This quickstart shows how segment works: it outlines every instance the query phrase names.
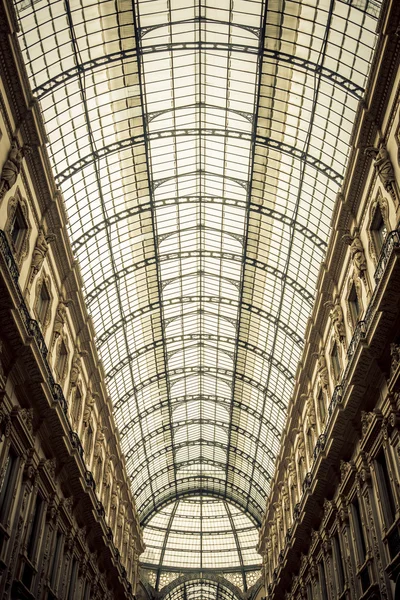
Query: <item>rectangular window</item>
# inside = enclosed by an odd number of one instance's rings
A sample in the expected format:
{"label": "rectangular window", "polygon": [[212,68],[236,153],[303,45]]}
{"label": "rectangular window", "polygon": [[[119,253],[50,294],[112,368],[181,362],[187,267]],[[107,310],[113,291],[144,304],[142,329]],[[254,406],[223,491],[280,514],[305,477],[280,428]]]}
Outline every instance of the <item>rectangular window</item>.
{"label": "rectangular window", "polygon": [[27,228],[27,224],[21,208],[20,204],[18,203],[11,223],[10,232],[11,239],[14,247],[14,251],[18,254],[20,251],[23,244],[24,239]]}
{"label": "rectangular window", "polygon": [[342,557],[340,543],[339,538],[337,532],[333,538],[333,551],[336,568],[337,580],[337,585],[338,593],[341,594],[344,589],[344,570]]}
{"label": "rectangular window", "polygon": [[320,583],[321,599],[324,600],[328,600],[328,595],[326,582],[325,569],[323,560],[321,560],[318,564],[319,579]]}
{"label": "rectangular window", "polygon": [[68,354],[65,344],[63,341],[61,341],[59,350],[58,359],[56,365],[56,373],[59,380],[62,380],[64,376],[64,373],[66,365]]}
{"label": "rectangular window", "polygon": [[350,293],[348,299],[352,322],[354,327],[356,325],[359,319],[361,310],[359,301],[356,289],[354,283],[353,283],[351,287]]}
{"label": "rectangular window", "polygon": [[375,212],[374,218],[372,224],[371,230],[373,237],[376,250],[378,257],[387,237],[387,230],[379,205]]}
{"label": "rectangular window", "polygon": [[317,402],[318,400],[318,407],[320,415],[321,422],[325,422],[326,412],[325,399],[324,394],[322,389],[320,389],[318,395]]}
{"label": "rectangular window", "polygon": [[61,531],[57,530],[55,549],[53,554],[51,566],[49,574],[50,585],[54,590],[57,582],[58,567],[61,559],[61,557],[63,538]]}
{"label": "rectangular window", "polygon": [[77,576],[78,566],[78,561],[74,558],[73,558],[69,588],[68,593],[68,600],[73,600],[75,596],[75,589]]}
{"label": "rectangular window", "polygon": [[358,498],[356,498],[353,502],[351,506],[351,510],[353,525],[354,532],[356,543],[358,559],[361,566],[365,562],[366,552],[366,546],[364,532],[362,525],[361,515],[360,510]]}
{"label": "rectangular window", "polygon": [[331,354],[331,358],[334,375],[336,381],[338,381],[340,377],[341,369],[339,354],[338,348],[336,343],[334,343]]}
{"label": "rectangular window", "polygon": [[394,520],[395,514],[395,503],[389,475],[389,473],[383,448],[376,459],[376,463],[377,479],[384,517],[386,527],[390,527]]}
{"label": "rectangular window", "polygon": [[2,479],[0,483],[0,522],[5,523],[7,519],[13,495],[18,469],[18,459],[11,447],[4,467]]}
{"label": "rectangular window", "polygon": [[37,302],[36,309],[37,316],[40,323],[43,324],[46,318],[47,312],[50,302],[50,296],[47,287],[44,282],[41,287]]}

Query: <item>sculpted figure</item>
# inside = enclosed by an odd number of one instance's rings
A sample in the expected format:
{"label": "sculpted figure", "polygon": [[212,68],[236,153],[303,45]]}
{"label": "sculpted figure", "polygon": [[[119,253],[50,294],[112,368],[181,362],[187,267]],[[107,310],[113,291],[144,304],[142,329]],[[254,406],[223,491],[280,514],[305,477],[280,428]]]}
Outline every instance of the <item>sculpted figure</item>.
{"label": "sculpted figure", "polygon": [[122,502],[119,507],[119,510],[117,520],[117,526],[121,528],[123,527],[125,514],[125,508]]}
{"label": "sculpted figure", "polygon": [[311,394],[307,398],[307,413],[310,425],[313,427],[316,425],[316,417],[313,399]]}
{"label": "sculpted figure", "polygon": [[298,452],[299,458],[304,459],[305,455],[305,448],[304,435],[302,430],[300,430],[298,434],[298,444],[297,449],[298,447]]}
{"label": "sculpted figure", "polygon": [[343,236],[343,238],[350,247],[351,258],[355,269],[356,275],[362,278],[367,268],[367,265],[364,250],[358,232],[354,236],[348,235]]}
{"label": "sculpted figure", "polygon": [[110,456],[107,456],[103,475],[103,482],[104,486],[109,486],[111,482],[111,471],[112,461]]}
{"label": "sculpted figure", "polygon": [[34,251],[33,251],[31,267],[34,276],[36,275],[40,269],[48,252],[49,244],[55,240],[56,236],[52,234],[45,235],[43,229],[41,228],[38,233],[38,235]]}
{"label": "sculpted figure", "polygon": [[288,463],[288,468],[291,479],[292,486],[296,486],[297,484],[297,475],[294,460],[295,459],[291,458]]}
{"label": "sculpted figure", "polygon": [[343,313],[340,303],[337,299],[335,303],[330,302],[324,303],[331,308],[330,315],[331,320],[333,325],[336,337],[342,343],[345,339],[345,329]]}
{"label": "sculpted figure", "polygon": [[81,370],[81,358],[79,353],[75,352],[72,363],[70,375],[70,383],[71,387],[75,387],[77,383]]}
{"label": "sculpted figure", "polygon": [[94,456],[97,457],[100,455],[103,442],[105,438],[104,431],[107,429],[104,427],[100,427],[98,430],[95,443],[94,450]]}
{"label": "sculpted figure", "polygon": [[396,182],[395,175],[392,163],[385,145],[382,144],[379,149],[371,147],[365,150],[366,154],[374,156],[374,167],[376,170],[379,178],[385,190],[389,192],[394,199],[396,190],[395,183]]}
{"label": "sculpted figure", "polygon": [[319,352],[321,353],[314,355],[318,357],[317,362],[317,367],[321,388],[325,391],[328,386],[329,382],[328,373],[325,356],[323,351]]}
{"label": "sculpted figure", "polygon": [[117,485],[113,487],[111,498],[111,508],[115,510],[118,504],[118,498],[119,486],[117,483]]}
{"label": "sculpted figure", "polygon": [[92,410],[95,403],[95,396],[92,392],[90,386],[87,391],[85,406],[83,417],[83,422],[85,427],[87,427],[89,423],[91,415]]}
{"label": "sculpted figure", "polygon": [[22,161],[24,154],[24,150],[18,147],[17,141],[13,140],[7,159],[3,166],[0,177],[0,200],[2,200],[5,194],[12,188],[16,181],[21,169]]}
{"label": "sculpted figure", "polygon": [[70,304],[70,301],[65,302],[60,299],[55,316],[53,333],[55,340],[61,335],[65,321],[66,323],[67,308]]}

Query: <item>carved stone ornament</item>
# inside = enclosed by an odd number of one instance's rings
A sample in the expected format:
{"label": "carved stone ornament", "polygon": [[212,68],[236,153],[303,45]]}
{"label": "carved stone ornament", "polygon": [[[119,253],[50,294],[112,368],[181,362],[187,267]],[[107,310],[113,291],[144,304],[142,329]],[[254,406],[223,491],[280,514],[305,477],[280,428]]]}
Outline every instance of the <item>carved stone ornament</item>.
{"label": "carved stone ornament", "polygon": [[359,308],[359,314],[361,315],[364,309],[362,297],[362,293],[361,282],[359,278],[354,271],[352,278],[351,276],[349,279],[347,285],[346,310],[347,310],[347,321],[350,328],[353,331],[357,324],[357,318],[352,309],[351,304],[351,296],[353,285],[355,292]]}
{"label": "carved stone ornament", "polygon": [[400,363],[400,344],[392,342],[390,345],[391,364],[390,371],[390,378],[393,376],[398,367]]}
{"label": "carved stone ornament", "polygon": [[340,460],[340,465],[341,481],[342,483],[345,478],[347,474],[350,471],[351,467],[351,463],[343,460]]}
{"label": "carved stone ornament", "polygon": [[304,435],[302,429],[299,430],[298,437],[297,449],[298,453],[298,459],[303,460],[304,460],[305,456],[305,446]]}
{"label": "carved stone ornament", "polygon": [[53,336],[55,340],[61,335],[67,316],[67,309],[72,303],[72,301],[67,301],[65,302],[61,300],[60,301],[57,308],[55,317],[54,322],[53,332]]}
{"label": "carved stone ornament", "polygon": [[113,489],[111,497],[111,508],[115,510],[117,508],[118,502],[119,489],[119,485],[117,484]]}
{"label": "carved stone ornament", "polygon": [[369,454],[365,452],[361,452],[360,454],[362,458],[362,463],[359,472],[361,480],[363,483],[367,482],[371,480],[371,476],[370,463],[372,460]]}
{"label": "carved stone ornament", "polygon": [[34,449],[33,447],[27,450],[27,457],[23,472],[23,477],[24,481],[31,481],[31,483],[34,483],[36,477],[38,472],[33,460],[34,456]]}
{"label": "carved stone ornament", "polygon": [[34,413],[33,408],[28,409],[24,408],[23,408],[18,413],[20,417],[26,428],[30,434],[33,434],[33,421]]}
{"label": "carved stone ornament", "polygon": [[57,518],[58,514],[58,510],[56,498],[55,494],[52,494],[49,501],[47,509],[47,516],[46,514],[47,519],[53,521]]}
{"label": "carved stone ornament", "polygon": [[391,231],[391,227],[389,219],[389,207],[387,199],[382,194],[380,188],[375,199],[371,204],[369,211],[369,216],[366,230],[368,237],[368,250],[369,254],[376,264],[378,260],[381,247],[377,246],[377,242],[374,238],[374,224],[378,209],[380,212],[387,231]]}
{"label": "carved stone ornament", "polygon": [[315,427],[316,423],[316,415],[315,411],[313,398],[311,394],[309,394],[306,401],[307,413],[308,419],[311,427]]}
{"label": "carved stone ornament", "polygon": [[69,498],[65,498],[62,500],[63,508],[64,506],[68,514],[72,515],[72,511],[74,502],[74,497],[72,496],[67,497]]}
{"label": "carved stone ornament", "polygon": [[366,434],[370,424],[372,422],[373,416],[373,412],[371,412],[361,411],[361,418],[362,434],[363,438]]}
{"label": "carved stone ornament", "polygon": [[45,464],[47,469],[50,476],[54,481],[55,477],[55,476],[57,461],[55,457],[54,458],[46,460],[46,462]]}
{"label": "carved stone ornament", "polygon": [[104,427],[99,427],[96,438],[94,449],[94,457],[98,457],[102,454],[101,453],[102,448],[105,437],[104,432],[108,428]]}
{"label": "carved stone ornament", "polygon": [[328,500],[325,497],[323,505],[323,509],[324,513],[323,518],[325,520],[330,512],[334,506],[333,502]]}
{"label": "carved stone ornament", "polygon": [[12,424],[11,418],[8,412],[5,407],[1,407],[0,410],[0,441],[2,435],[7,438],[10,436]]}
{"label": "carved stone ornament", "polygon": [[17,140],[13,138],[7,158],[2,168],[0,176],[0,203],[8,191],[14,186],[20,173],[22,165],[22,161],[24,156],[24,149],[19,147]]}
{"label": "carved stone ornament", "polygon": [[75,351],[72,361],[72,363],[70,373],[70,385],[71,387],[75,387],[77,385],[78,379],[80,375],[82,363],[81,358],[79,354],[79,352]]}

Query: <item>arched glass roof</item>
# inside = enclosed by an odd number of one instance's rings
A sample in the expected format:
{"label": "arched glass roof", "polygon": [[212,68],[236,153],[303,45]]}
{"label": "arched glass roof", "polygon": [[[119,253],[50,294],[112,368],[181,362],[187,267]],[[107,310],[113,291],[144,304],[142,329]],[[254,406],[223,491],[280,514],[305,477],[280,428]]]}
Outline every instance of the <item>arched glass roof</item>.
{"label": "arched glass roof", "polygon": [[169,593],[164,596],[165,600],[176,600],[180,598],[184,598],[187,600],[237,600],[238,598],[233,589],[213,580],[208,580],[204,578],[199,578],[183,582],[172,589]]}
{"label": "arched glass roof", "polygon": [[243,580],[243,588],[246,589],[246,571],[253,571],[260,568],[260,557],[255,549],[258,541],[258,531],[255,525],[244,512],[225,500],[201,496],[177,499],[154,514],[144,529],[144,540],[147,548],[141,557],[142,566],[158,571],[155,586],[158,590],[160,577],[163,571],[184,572],[188,570],[211,571],[219,571],[224,570],[240,572]]}
{"label": "arched glass roof", "polygon": [[92,317],[141,522],[151,523],[156,514],[184,495],[205,493],[237,505],[257,524],[261,520],[313,298],[319,266],[324,256],[333,206],[342,181],[349,150],[351,130],[372,60],[379,0],[184,0],[16,0],[22,48],[34,93],[39,97],[48,134],[51,163],[65,198],[73,250],[81,266],[87,304]]}

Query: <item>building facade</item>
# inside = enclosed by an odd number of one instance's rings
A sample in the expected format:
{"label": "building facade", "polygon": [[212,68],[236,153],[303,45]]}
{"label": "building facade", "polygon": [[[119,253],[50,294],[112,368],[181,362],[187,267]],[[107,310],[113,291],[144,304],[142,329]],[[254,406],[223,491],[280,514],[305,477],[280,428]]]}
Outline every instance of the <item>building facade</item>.
{"label": "building facade", "polygon": [[139,554],[143,551],[142,535],[104,382],[104,371],[95,348],[93,326],[83,300],[81,275],[66,234],[66,216],[62,197],[52,177],[45,148],[46,140],[39,107],[30,90],[16,38],[16,22],[11,6],[1,2],[0,10],[0,301],[0,598],[50,599],[133,598],[136,590]]}
{"label": "building facade", "polygon": [[332,222],[332,236],[320,274],[315,306],[308,324],[303,356],[296,375],[296,386],[289,412],[259,540],[259,550],[263,557],[263,572],[266,598],[319,599],[400,598],[400,437],[400,232],[398,227],[400,214],[400,137],[399,4],[393,2],[385,4],[378,26],[379,38],[370,80],[353,132],[353,147],[345,180],[338,198]]}

